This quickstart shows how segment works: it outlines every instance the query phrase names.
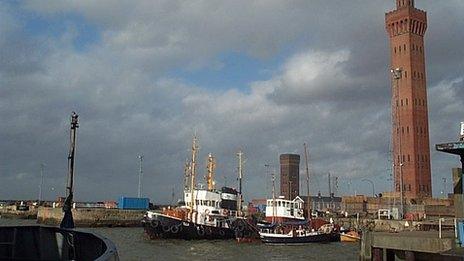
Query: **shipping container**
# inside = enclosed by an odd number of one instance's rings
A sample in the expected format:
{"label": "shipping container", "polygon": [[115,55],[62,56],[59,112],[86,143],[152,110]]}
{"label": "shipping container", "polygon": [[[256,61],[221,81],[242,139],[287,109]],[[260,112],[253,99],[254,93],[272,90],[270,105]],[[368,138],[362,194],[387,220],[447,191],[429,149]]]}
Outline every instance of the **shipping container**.
{"label": "shipping container", "polygon": [[118,208],[121,209],[138,209],[140,210],[149,208],[149,199],[147,198],[139,198],[127,197],[121,196],[119,199],[118,204]]}

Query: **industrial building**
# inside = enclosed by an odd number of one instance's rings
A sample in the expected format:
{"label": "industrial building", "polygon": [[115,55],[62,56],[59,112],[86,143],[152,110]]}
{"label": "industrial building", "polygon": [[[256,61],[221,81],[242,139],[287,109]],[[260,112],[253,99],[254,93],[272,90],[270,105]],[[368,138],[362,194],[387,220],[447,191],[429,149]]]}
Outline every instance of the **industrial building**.
{"label": "industrial building", "polygon": [[291,200],[298,196],[299,196],[299,174],[300,156],[296,154],[280,154],[280,195],[286,199]]}

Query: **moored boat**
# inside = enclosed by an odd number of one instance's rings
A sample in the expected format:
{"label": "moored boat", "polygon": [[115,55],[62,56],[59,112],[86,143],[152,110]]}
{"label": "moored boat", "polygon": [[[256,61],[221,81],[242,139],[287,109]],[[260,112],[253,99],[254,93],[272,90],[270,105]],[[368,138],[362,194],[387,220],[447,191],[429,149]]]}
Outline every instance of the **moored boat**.
{"label": "moored boat", "polygon": [[331,234],[312,230],[309,223],[301,222],[303,223],[297,224],[286,223],[265,225],[261,224],[259,225],[260,233],[260,238],[263,243],[268,244],[295,244],[318,243],[326,243],[331,241]]}
{"label": "moored boat", "polygon": [[335,225],[322,220],[306,220],[304,216],[304,201],[298,196],[292,200],[287,200],[280,196],[277,200],[274,195],[273,198],[267,200],[265,223],[258,224],[260,238],[263,243],[270,244],[304,244],[302,243],[329,242],[340,241],[339,231]]}
{"label": "moored boat", "polygon": [[348,231],[350,232],[342,233],[340,235],[341,242],[359,242],[361,239],[360,234],[355,231]]}
{"label": "moored boat", "polygon": [[241,193],[233,188],[227,187],[223,187],[219,190],[215,188],[214,177],[215,159],[209,153],[207,163],[206,188],[196,183],[196,157],[197,151],[196,138],[194,136],[192,150],[192,160],[186,167],[185,172],[183,201],[177,207],[165,209],[162,212],[150,211],[149,210],[142,221],[145,231],[151,239],[164,238],[187,239],[185,240],[200,239],[231,239],[235,238],[243,240],[256,234],[252,226],[242,215],[241,206]]}

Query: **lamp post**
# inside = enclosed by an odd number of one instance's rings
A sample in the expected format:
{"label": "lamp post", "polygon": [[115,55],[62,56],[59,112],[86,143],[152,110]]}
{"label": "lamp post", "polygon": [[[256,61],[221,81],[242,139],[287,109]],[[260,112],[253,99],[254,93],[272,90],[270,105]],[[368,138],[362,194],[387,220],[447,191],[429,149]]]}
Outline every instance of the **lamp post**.
{"label": "lamp post", "polygon": [[375,186],[373,181],[369,179],[363,179],[360,181],[365,181],[370,183],[372,187],[372,196],[375,197]]}
{"label": "lamp post", "polygon": [[40,177],[39,190],[38,201],[38,205],[40,206],[42,199],[42,191],[44,175],[44,169],[45,165],[46,164],[42,163],[40,165]]}
{"label": "lamp post", "polygon": [[140,160],[139,171],[138,188],[138,198],[141,198],[142,196],[142,185],[141,180],[142,182],[143,168],[143,160],[144,156],[143,155],[139,155],[138,158]]}

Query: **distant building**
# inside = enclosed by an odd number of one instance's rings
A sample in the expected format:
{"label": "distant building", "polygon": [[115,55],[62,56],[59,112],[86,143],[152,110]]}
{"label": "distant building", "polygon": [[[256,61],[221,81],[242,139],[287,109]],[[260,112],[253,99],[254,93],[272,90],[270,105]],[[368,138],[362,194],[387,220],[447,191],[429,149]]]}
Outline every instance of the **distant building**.
{"label": "distant building", "polygon": [[289,200],[293,200],[295,198],[299,195],[299,172],[300,156],[296,154],[281,154],[280,157],[280,195]]}
{"label": "distant building", "polygon": [[430,161],[429,134],[427,100],[424,35],[427,28],[427,13],[414,7],[414,0],[396,0],[396,9],[385,14],[386,29],[390,39],[391,66],[392,72],[392,100],[391,104],[393,121],[392,128],[393,157],[395,186],[397,192],[403,191],[405,197],[410,198],[432,197]]}
{"label": "distant building", "polygon": [[[311,196],[311,202],[310,200],[311,208],[313,211],[324,212],[340,212],[341,210],[341,206],[342,198],[333,196],[334,197],[326,196],[319,195],[317,196]],[[304,201],[306,204],[307,200],[307,196],[300,196]]]}
{"label": "distant building", "polygon": [[261,212],[264,213],[265,211],[266,206],[267,202],[267,199],[263,198],[264,199],[251,199],[253,200],[249,203],[256,209],[257,212]]}

